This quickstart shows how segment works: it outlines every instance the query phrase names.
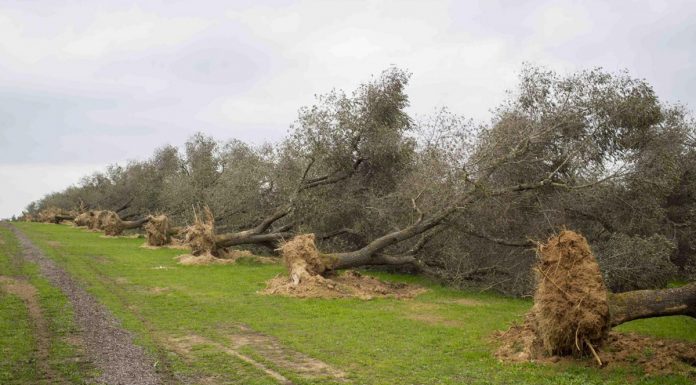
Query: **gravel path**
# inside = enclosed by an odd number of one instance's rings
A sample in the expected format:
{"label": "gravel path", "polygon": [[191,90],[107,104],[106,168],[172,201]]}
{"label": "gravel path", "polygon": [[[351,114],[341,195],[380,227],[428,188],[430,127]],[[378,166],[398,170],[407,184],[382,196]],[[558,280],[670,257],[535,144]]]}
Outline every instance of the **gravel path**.
{"label": "gravel path", "polygon": [[101,384],[118,385],[154,385],[162,382],[155,370],[152,358],[146,354],[142,348],[134,344],[132,335],[120,327],[119,323],[110,312],[93,297],[89,294],[67,273],[48,258],[19,230],[14,226],[2,224],[10,227],[19,240],[23,250],[23,256],[29,261],[36,263],[40,268],[41,273],[54,285],[62,290],[68,298],[72,305],[76,323],[80,330],[85,349],[90,359],[103,374],[96,381]]}

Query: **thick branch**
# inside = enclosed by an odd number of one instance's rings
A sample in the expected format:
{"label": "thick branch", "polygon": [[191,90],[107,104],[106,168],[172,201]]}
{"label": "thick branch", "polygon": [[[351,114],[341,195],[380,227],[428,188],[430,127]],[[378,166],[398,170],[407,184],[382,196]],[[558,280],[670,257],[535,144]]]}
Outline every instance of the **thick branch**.
{"label": "thick branch", "polygon": [[655,290],[641,290],[609,295],[609,302],[611,325],[616,326],[632,320],[665,316],[684,315],[696,318],[696,281],[682,287],[669,289]]}
{"label": "thick branch", "polygon": [[134,197],[131,197],[128,201],[118,208],[119,209],[114,210],[114,212],[119,213],[125,210],[130,207],[130,205],[134,199]]}

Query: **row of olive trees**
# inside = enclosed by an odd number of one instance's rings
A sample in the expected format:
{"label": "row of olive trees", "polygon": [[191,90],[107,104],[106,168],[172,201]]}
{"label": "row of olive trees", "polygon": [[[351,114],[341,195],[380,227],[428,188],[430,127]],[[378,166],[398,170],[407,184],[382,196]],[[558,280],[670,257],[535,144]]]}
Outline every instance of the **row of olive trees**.
{"label": "row of olive trees", "polygon": [[408,73],[393,68],[348,94],[336,90],[318,98],[316,105],[302,109],[287,138],[279,143],[254,146],[238,141],[222,142],[198,133],[180,149],[170,146],[158,149],[150,159],[117,166],[83,179],[80,184],[30,204],[28,214],[49,207],[116,210],[124,218],[151,213],[166,213],[178,226],[191,223],[195,211],[207,205],[214,215],[217,248],[239,245],[271,246],[295,233],[314,232],[322,249],[337,256],[328,269],[367,265],[396,265],[434,274],[458,285],[474,284],[516,294],[528,293],[531,289],[530,267],[536,258],[529,247],[565,226],[582,231],[594,246],[612,290],[659,287],[680,276],[687,277],[695,269],[696,193],[694,125],[683,108],[662,103],[646,81],[594,69],[564,76],[535,67],[524,67],[518,88],[495,111],[490,124],[477,124],[443,110],[415,122],[406,112]]}

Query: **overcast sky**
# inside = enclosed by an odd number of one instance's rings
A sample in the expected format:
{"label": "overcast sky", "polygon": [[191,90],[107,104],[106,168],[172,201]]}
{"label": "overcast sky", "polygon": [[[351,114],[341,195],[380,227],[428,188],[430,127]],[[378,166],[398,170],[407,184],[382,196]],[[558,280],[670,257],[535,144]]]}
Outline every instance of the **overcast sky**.
{"label": "overcast sky", "polygon": [[130,4],[125,0],[103,1],[0,1],[0,218],[19,213],[32,200],[77,182],[81,176],[104,168],[106,164],[148,157],[155,148],[166,144],[180,145],[197,130],[223,140],[235,138],[258,143],[280,139],[295,118],[299,107],[312,103],[315,94],[326,92],[334,87],[349,90],[393,64],[414,73],[408,90],[412,115],[427,114],[441,106],[477,120],[488,120],[488,111],[502,100],[505,90],[514,87],[522,62],[526,61],[564,72],[599,66],[611,70],[628,69],[632,75],[649,80],[663,100],[696,106],[696,1],[371,1],[144,1]]}

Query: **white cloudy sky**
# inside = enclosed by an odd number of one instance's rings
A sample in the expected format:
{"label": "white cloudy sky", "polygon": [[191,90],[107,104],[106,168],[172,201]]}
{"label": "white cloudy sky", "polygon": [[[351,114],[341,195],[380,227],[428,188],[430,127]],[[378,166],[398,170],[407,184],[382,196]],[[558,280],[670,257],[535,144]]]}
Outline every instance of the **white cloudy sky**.
{"label": "white cloudy sky", "polygon": [[349,89],[394,64],[413,73],[409,90],[412,114],[426,114],[443,105],[456,112],[482,121],[515,83],[516,74],[524,60],[565,72],[599,65],[610,70],[628,69],[634,76],[649,79],[664,100],[696,105],[696,21],[696,4],[692,1],[372,1],[137,1],[0,1],[0,218],[20,212],[28,202],[77,182],[80,176],[103,168],[106,164],[147,157],[154,148],[168,143],[178,145],[199,130],[221,139],[237,138],[255,142],[282,138],[299,107],[312,103],[314,94],[337,88]]}

